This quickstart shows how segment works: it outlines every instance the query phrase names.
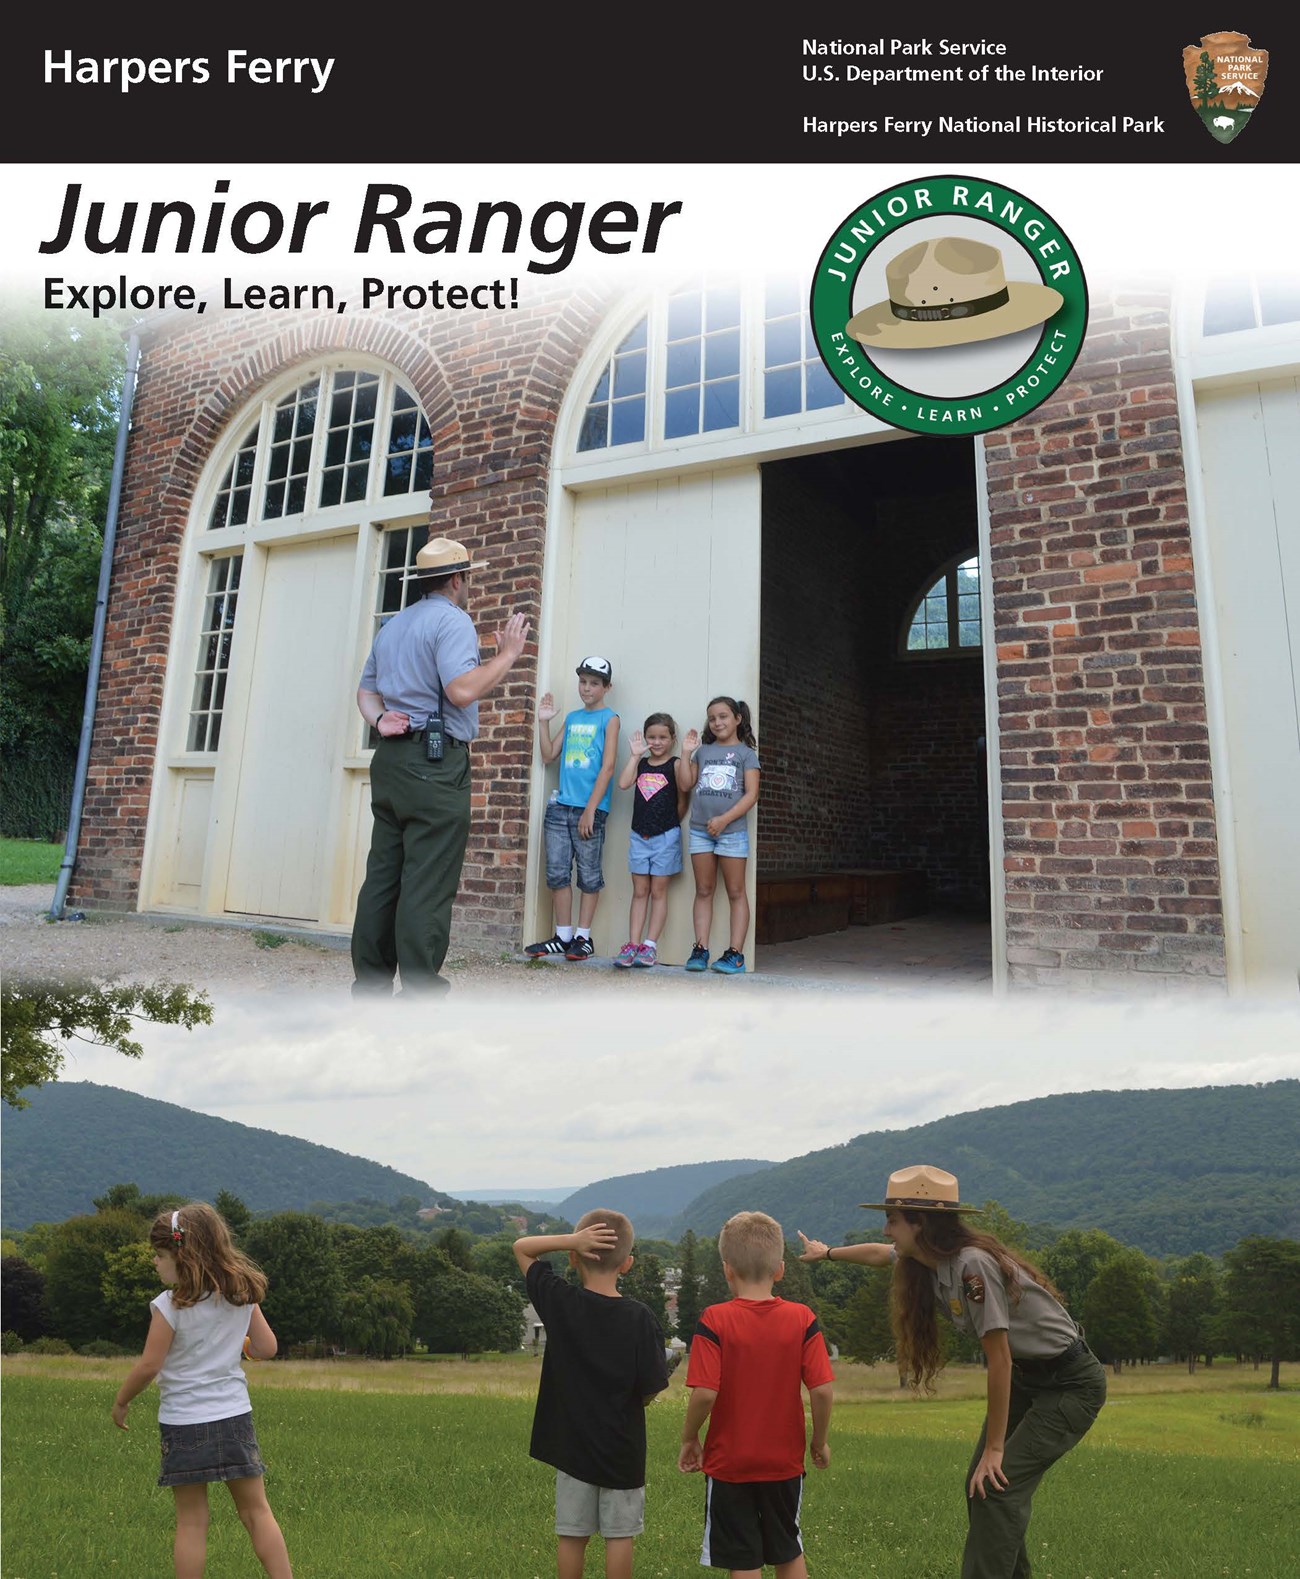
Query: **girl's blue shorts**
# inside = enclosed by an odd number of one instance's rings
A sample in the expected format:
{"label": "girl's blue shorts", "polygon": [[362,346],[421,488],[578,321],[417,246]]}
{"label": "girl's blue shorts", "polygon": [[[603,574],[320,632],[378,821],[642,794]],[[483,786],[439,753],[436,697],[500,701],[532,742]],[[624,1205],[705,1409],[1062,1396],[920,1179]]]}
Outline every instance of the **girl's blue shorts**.
{"label": "girl's blue shorts", "polygon": [[211,1422],[191,1424],[160,1424],[161,1442],[161,1470],[157,1484],[163,1486],[224,1481],[263,1476],[265,1472],[253,1424],[252,1413],[248,1413]]}

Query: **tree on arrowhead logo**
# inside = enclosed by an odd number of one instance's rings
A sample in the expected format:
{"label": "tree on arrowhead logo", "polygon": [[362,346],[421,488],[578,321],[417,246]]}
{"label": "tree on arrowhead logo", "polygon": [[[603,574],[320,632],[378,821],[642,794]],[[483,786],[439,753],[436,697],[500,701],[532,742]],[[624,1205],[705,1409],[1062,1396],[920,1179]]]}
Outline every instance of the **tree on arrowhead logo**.
{"label": "tree on arrowhead logo", "polygon": [[1183,51],[1184,74],[1193,107],[1213,137],[1221,143],[1231,143],[1248,124],[1262,97],[1270,58],[1267,51],[1251,48],[1249,36],[1235,32],[1218,32],[1202,36],[1199,46],[1186,46]]}

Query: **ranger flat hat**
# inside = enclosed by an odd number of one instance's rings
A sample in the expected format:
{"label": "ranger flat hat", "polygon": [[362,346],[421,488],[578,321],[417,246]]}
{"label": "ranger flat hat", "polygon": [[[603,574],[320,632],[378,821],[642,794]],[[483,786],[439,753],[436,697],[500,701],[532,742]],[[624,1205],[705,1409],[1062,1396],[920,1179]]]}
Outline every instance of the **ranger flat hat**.
{"label": "ranger flat hat", "polygon": [[404,581],[445,576],[474,569],[486,568],[486,562],[480,561],[472,563],[469,552],[462,543],[445,537],[431,539],[418,550],[414,569],[404,577]]}
{"label": "ranger flat hat", "polygon": [[888,1181],[885,1201],[878,1203],[859,1203],[865,1209],[947,1212],[978,1212],[980,1208],[959,1202],[958,1182],[954,1174],[929,1165],[919,1165],[898,1170],[891,1175]]}
{"label": "ranger flat hat", "polygon": [[1045,323],[1064,303],[1063,294],[1045,285],[1006,281],[1002,256],[997,247],[970,238],[947,236],[920,242],[895,256],[885,267],[888,298],[858,312],[847,323],[847,333],[868,348],[894,349],[947,347],[993,339]]}

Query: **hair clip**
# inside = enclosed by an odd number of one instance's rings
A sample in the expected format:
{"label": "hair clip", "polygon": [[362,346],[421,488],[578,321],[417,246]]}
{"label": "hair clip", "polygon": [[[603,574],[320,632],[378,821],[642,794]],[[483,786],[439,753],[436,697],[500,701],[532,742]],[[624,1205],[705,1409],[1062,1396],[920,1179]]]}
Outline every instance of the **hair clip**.
{"label": "hair clip", "polygon": [[183,1241],[184,1230],[181,1226],[179,1220],[179,1209],[173,1211],[171,1219],[171,1229],[173,1241],[177,1246],[181,1245]]}

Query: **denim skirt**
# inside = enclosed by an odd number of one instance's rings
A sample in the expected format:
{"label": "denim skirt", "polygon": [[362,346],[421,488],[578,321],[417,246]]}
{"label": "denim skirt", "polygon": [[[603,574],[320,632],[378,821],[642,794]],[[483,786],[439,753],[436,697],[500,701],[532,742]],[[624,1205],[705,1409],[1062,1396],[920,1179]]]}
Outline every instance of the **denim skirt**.
{"label": "denim skirt", "polygon": [[265,1472],[258,1445],[251,1412],[207,1423],[187,1424],[160,1424],[161,1444],[161,1471],[157,1484],[163,1486],[231,1480],[263,1476]]}

